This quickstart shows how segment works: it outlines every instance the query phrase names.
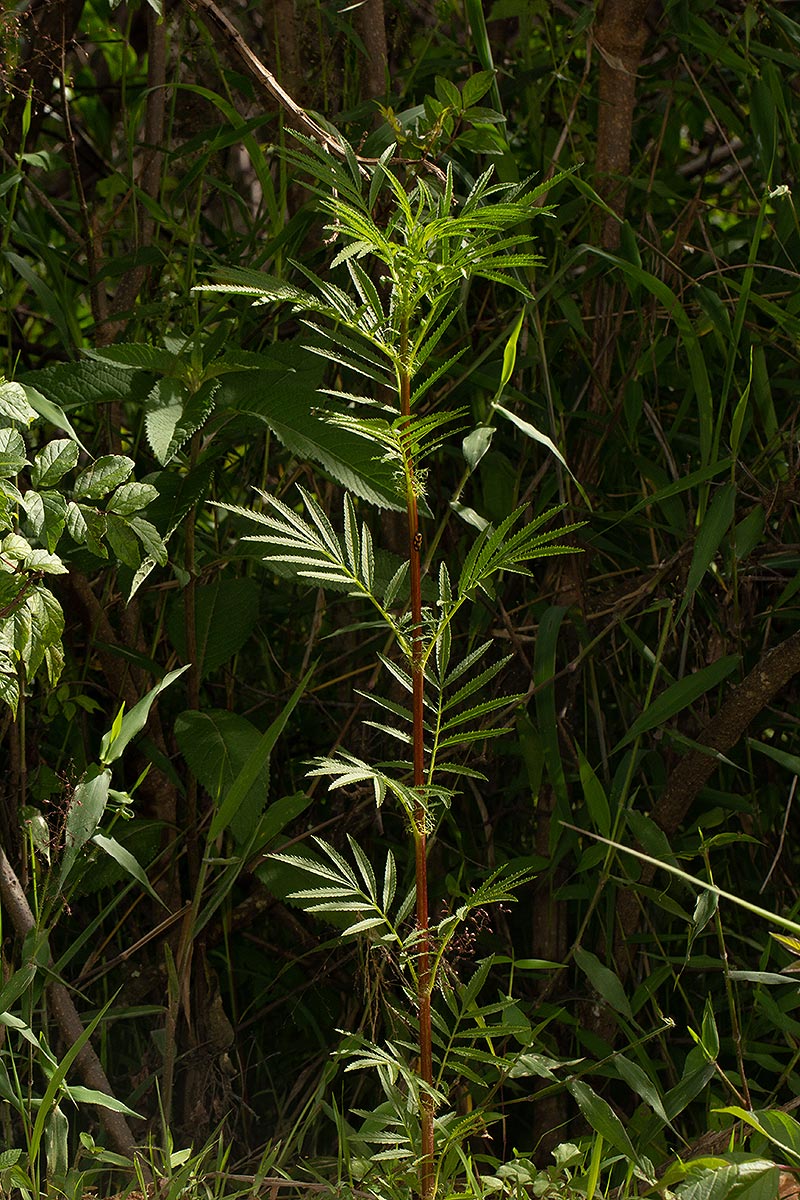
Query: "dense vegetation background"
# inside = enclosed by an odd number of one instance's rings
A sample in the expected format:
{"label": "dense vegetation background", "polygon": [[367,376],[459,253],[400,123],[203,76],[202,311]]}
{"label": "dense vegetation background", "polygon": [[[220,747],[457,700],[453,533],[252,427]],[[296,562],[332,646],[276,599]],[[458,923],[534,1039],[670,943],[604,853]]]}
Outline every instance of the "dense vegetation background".
{"label": "dense vegetation background", "polygon": [[[479,1066],[456,1083],[464,1113],[487,1100],[496,1117],[471,1149],[486,1164],[525,1154],[547,1166],[553,1147],[602,1132],[609,1155],[621,1152],[601,1096],[623,1120],[637,1154],[659,1165],[717,1129],[728,1148],[733,1107],[773,1110],[794,1100],[800,1029],[788,948],[770,936],[770,923],[585,835],[624,843],[788,920],[796,915],[800,543],[798,505],[798,75],[800,26],[789,2],[480,1],[226,4],[239,40],[207,2],[111,5],[105,0],[34,0],[3,8],[0,179],[3,373],[26,391],[0,390],[5,415],[2,628],[4,770],[1,793],[4,1007],[53,1050],[50,1065],[13,1025],[0,1030],[3,1145],[30,1148],[37,1112],[52,1111],[61,1081],[35,1106],[74,1039],[78,1009],[98,1055],[85,1086],[112,1092],[145,1119],[129,1122],[138,1142],[168,1126],[177,1145],[201,1145],[218,1130],[243,1164],[264,1152],[276,1172],[340,1154],[374,1100],[372,1075],[344,1074],[332,1054],[342,1034],[390,1029],[398,994],[390,969],[288,898],[297,880],[268,853],[322,835],[342,849],[349,833],[380,863],[391,846],[405,886],[414,872],[400,817],[357,789],[331,791],[305,776],[307,759],[343,744],[366,759],[386,753],[384,734],[363,722],[383,637],[358,628],[359,604],[260,560],[241,520],[212,504],[252,505],[256,486],[292,503],[300,481],[338,524],[342,484],[359,496],[388,577],[405,537],[386,468],[318,417],[320,385],[340,387],[289,308],[191,291],[220,268],[245,267],[303,285],[298,263],[327,278],[332,252],[308,184],[281,152],[305,118],[275,98],[274,79],[321,127],[331,122],[367,160],[396,140],[407,160],[452,167],[458,193],[492,163],[501,182],[566,174],[543,198],[530,303],[498,282],[471,283],[438,354],[463,353],[428,393],[431,412],[466,406],[470,422],[428,461],[425,544],[457,566],[483,521],[499,524],[519,504],[532,516],[560,503],[581,552],[505,577],[454,634],[455,654],[494,636],[510,657],[497,686],[522,695],[505,736],[470,748],[487,782],[466,778],[430,852],[432,905],[453,905],[503,862],[538,873],[514,906],[477,915],[450,963],[457,980],[494,952],[489,994],[514,996],[495,1037],[541,1058],[499,1085]],[[96,1111],[61,1101],[70,1163],[90,1163]],[[182,665],[155,702],[115,752],[112,722]],[[94,785],[105,789],[100,843],[75,833]],[[503,414],[491,407],[519,311],[524,317]],[[464,482],[463,435],[481,426],[486,450]],[[124,1150],[127,1129],[105,1116],[107,1145]],[[58,552],[66,573],[28,551]],[[530,427],[557,444],[570,474]]]}

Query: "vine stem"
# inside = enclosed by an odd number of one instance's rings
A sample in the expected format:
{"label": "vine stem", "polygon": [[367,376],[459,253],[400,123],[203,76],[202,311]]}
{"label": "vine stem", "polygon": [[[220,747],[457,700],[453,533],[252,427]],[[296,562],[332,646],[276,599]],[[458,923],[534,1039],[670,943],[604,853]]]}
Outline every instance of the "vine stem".
{"label": "vine stem", "polygon": [[[421,793],[413,815],[415,847],[416,916],[419,937],[417,956],[417,993],[419,1028],[419,1078],[423,1086],[420,1097],[421,1156],[419,1170],[421,1200],[429,1200],[433,1196],[435,1183],[434,1158],[434,1108],[431,1090],[433,1081],[431,1009],[431,978],[427,864],[427,844],[426,807],[421,795],[425,782],[424,741],[424,681],[421,579],[421,539],[414,473],[414,464],[409,452],[405,465],[410,571],[410,590],[412,629],[413,784]],[[404,369],[399,375],[401,415],[410,421],[410,374]],[[401,329],[401,359],[406,360],[408,328],[405,320]]]}

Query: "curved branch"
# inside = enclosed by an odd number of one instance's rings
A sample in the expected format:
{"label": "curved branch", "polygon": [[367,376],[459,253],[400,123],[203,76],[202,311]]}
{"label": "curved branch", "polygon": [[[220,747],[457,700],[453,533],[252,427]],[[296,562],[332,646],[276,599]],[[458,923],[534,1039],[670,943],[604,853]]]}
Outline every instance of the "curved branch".
{"label": "curved branch", "polygon": [[[663,792],[649,814],[669,838],[676,832],[698,794],[717,767],[717,753],[725,754],[737,744],[751,723],[800,670],[800,630],[773,648],[764,652],[756,665],[739,685],[729,694],[718,713],[710,720],[695,740],[714,754],[691,749],[670,774]],[[626,944],[639,928],[640,907],[635,888],[619,892],[617,907],[618,921],[614,952],[618,972],[623,979],[630,968],[630,954],[626,952]],[[657,869],[645,863],[639,880],[642,885],[649,886]]]}
{"label": "curved branch", "polygon": [[316,122],[300,107],[249,47],[239,32],[224,12],[211,0],[185,0],[191,9],[220,33],[248,75],[252,78],[290,114],[295,127],[341,158],[345,155],[344,148],[339,141]]}
{"label": "curved branch", "polygon": [[[21,885],[2,848],[0,846],[0,899],[9,915],[18,937],[23,939],[35,929],[35,920]],[[51,1009],[63,1037],[71,1047],[84,1035],[85,1030],[68,990],[61,982],[51,979],[47,986]],[[98,1106],[99,1119],[114,1146],[120,1153],[133,1160],[136,1153],[136,1143],[124,1115],[102,1106]],[[113,1091],[94,1048],[86,1041],[75,1060],[87,1087],[113,1097]]]}

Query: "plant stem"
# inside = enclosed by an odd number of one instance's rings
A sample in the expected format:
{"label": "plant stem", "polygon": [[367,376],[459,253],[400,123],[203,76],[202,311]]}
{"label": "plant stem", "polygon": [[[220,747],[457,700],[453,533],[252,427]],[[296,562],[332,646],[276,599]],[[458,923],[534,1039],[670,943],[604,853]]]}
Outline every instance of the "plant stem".
{"label": "plant stem", "polygon": [[[425,1089],[420,1095],[421,1155],[419,1173],[421,1200],[430,1200],[434,1190],[434,1121],[433,1098],[429,1090],[433,1080],[432,1053],[430,950],[427,876],[427,847],[426,806],[421,797],[414,812],[416,915],[418,929],[417,992],[419,1028],[419,1077]],[[424,684],[420,534],[413,462],[408,454],[405,466],[410,568],[410,591],[412,622],[413,781],[416,789],[423,789],[425,781],[424,760]],[[404,369],[400,374],[400,399],[402,416],[410,420],[410,376]],[[401,331],[401,354],[404,361],[407,352],[408,330],[407,321],[403,321]]]}

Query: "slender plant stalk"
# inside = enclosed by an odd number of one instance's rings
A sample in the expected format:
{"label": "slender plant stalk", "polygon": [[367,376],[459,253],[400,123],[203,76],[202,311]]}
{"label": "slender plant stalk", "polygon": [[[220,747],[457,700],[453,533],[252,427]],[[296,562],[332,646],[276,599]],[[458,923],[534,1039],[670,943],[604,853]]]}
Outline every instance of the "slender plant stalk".
{"label": "slender plant stalk", "polygon": [[[417,991],[419,1030],[419,1076],[424,1086],[420,1099],[420,1131],[421,1135],[420,1192],[423,1200],[429,1200],[434,1191],[434,1105],[430,1088],[433,1084],[429,915],[427,879],[427,817],[425,803],[420,798],[414,813],[416,916],[419,935],[417,966]],[[410,568],[410,593],[412,620],[412,700],[413,783],[416,789],[423,789],[425,781],[424,742],[424,684],[421,579],[421,535],[415,485],[413,460],[407,455],[405,466]],[[402,416],[410,421],[410,376],[406,370],[400,373],[400,404]],[[403,357],[408,341],[407,320],[404,320],[401,333]]]}

